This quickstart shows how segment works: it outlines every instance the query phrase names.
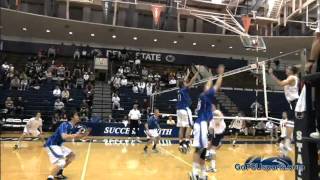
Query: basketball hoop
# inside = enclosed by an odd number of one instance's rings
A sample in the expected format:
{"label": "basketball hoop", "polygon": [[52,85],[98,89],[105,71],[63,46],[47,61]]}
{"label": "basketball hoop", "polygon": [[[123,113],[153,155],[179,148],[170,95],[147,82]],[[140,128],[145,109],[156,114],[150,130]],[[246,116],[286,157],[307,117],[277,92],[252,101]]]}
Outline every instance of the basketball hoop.
{"label": "basketball hoop", "polygon": [[246,33],[248,33],[249,29],[251,25],[251,17],[248,16],[248,15],[244,15],[241,17],[244,28]]}

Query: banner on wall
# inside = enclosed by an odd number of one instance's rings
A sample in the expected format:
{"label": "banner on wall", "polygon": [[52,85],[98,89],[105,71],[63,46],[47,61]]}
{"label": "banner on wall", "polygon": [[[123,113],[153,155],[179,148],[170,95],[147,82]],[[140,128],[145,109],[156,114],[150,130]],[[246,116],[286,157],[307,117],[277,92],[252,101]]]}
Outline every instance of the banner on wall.
{"label": "banner on wall", "polygon": [[151,5],[152,15],[153,13],[153,19],[154,27],[157,27],[158,29],[160,22],[160,17],[163,7],[164,6],[158,5]]}
{"label": "banner on wall", "polygon": [[94,65],[95,63],[95,69],[106,70],[108,70],[108,58],[95,58],[94,63],[95,61]]}

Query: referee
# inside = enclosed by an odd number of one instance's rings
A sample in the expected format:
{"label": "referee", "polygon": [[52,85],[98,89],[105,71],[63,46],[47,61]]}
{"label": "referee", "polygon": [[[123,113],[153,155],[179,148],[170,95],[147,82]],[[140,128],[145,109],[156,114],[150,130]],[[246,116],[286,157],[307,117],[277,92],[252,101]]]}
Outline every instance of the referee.
{"label": "referee", "polygon": [[140,111],[138,109],[138,105],[136,104],[134,104],[133,109],[131,109],[128,115],[129,121],[129,125],[130,129],[129,134],[130,138],[132,137],[133,133],[133,128],[135,131],[135,135],[138,143],[139,142],[140,142],[138,135],[139,123],[140,123],[141,115]]}

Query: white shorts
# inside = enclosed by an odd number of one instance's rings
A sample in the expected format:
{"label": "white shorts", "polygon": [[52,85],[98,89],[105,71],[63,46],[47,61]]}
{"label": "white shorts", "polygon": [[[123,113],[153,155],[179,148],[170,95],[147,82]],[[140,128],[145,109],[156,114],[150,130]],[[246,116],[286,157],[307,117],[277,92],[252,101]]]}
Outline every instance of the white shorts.
{"label": "white shorts", "polygon": [[207,121],[201,121],[201,123],[195,123],[194,126],[193,133],[194,137],[193,144],[194,147],[203,148],[207,148],[208,146],[208,126]]}
{"label": "white shorts", "polygon": [[147,136],[147,138],[154,138],[159,137],[159,134],[157,129],[149,129],[146,134]]}
{"label": "white shorts", "polygon": [[45,148],[47,149],[50,161],[52,164],[56,164],[58,161],[59,160],[64,159],[71,153],[72,153],[71,149],[68,148],[64,146],[52,145],[53,146],[49,146]]}
{"label": "white shorts", "polygon": [[37,129],[34,130],[32,129],[27,128],[27,126],[25,126],[23,132],[24,134],[29,135],[36,137],[38,137],[40,135],[40,131]]}
{"label": "white shorts", "polygon": [[177,112],[177,127],[191,127],[193,124],[192,116],[192,112],[191,112],[190,108],[185,108],[187,109],[178,109]]}

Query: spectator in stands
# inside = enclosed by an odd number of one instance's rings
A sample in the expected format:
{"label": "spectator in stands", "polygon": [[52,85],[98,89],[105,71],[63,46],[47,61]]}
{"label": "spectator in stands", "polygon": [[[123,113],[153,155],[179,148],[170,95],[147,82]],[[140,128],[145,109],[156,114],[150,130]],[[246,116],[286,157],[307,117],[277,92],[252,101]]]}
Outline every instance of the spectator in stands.
{"label": "spectator in stands", "polygon": [[126,128],[129,122],[128,117],[129,116],[124,116],[123,121],[122,119],[122,123],[123,123]]}
{"label": "spectator in stands", "polygon": [[255,127],[257,133],[265,134],[264,133],[266,129],[266,126],[264,122],[263,121],[259,121]]}
{"label": "spectator in stands", "polygon": [[120,108],[120,97],[117,95],[119,94],[113,93],[112,100],[112,109],[117,110]]}
{"label": "spectator in stands", "polygon": [[114,122],[114,120],[111,114],[107,116],[109,117],[106,119],[106,122],[110,123]]}
{"label": "spectator in stands", "polygon": [[131,68],[128,66],[127,65],[124,69],[124,75],[126,75],[130,73],[131,72]]}
{"label": "spectator in stands", "polygon": [[9,70],[9,66],[7,62],[3,62],[5,63],[1,65],[3,66],[1,66],[3,70],[7,73]]}
{"label": "spectator in stands", "polygon": [[71,73],[68,67],[65,67],[64,75],[64,79],[68,81],[72,80],[71,79]]}
{"label": "spectator in stands", "polygon": [[160,81],[156,81],[155,85],[154,86],[154,90],[155,92],[159,92],[161,90],[160,87]]}
{"label": "spectator in stands", "polygon": [[137,94],[138,92],[139,94],[139,89],[137,83],[133,83],[133,85],[132,89],[133,93]]}
{"label": "spectator in stands", "polygon": [[54,90],[53,91],[53,96],[57,98],[60,98],[61,96],[61,91],[59,87],[60,86],[56,86]]}
{"label": "spectator in stands", "polygon": [[6,101],[5,102],[5,107],[8,111],[8,114],[13,114],[13,113],[15,109],[14,103],[12,99],[10,98],[12,97],[7,97]]}
{"label": "spectator in stands", "polygon": [[128,82],[127,78],[125,77],[127,76],[122,76],[121,82],[121,86],[127,86]]}
{"label": "spectator in stands", "polygon": [[142,114],[147,115],[149,114],[150,109],[150,105],[148,101],[148,99],[144,98],[142,103],[140,107],[142,107],[142,111],[141,109]]}
{"label": "spectator in stands", "polygon": [[121,85],[121,78],[118,76],[116,76],[113,81],[113,86],[117,89],[119,89]]}
{"label": "spectator in stands", "polygon": [[121,77],[123,75],[124,71],[123,67],[121,65],[118,70],[118,73]]}
{"label": "spectator in stands", "polygon": [[252,115],[254,118],[256,115],[256,107],[257,109],[257,117],[261,117],[261,116],[263,112],[263,106],[257,101],[255,101],[255,103],[254,101],[250,107]]}
{"label": "spectator in stands", "polygon": [[56,50],[52,45],[48,50],[48,58],[54,57],[52,58],[55,59],[56,55]]}
{"label": "spectator in stands", "polygon": [[65,113],[63,113],[60,119],[60,122],[67,122],[68,121],[67,114]]}
{"label": "spectator in stands", "polygon": [[53,131],[58,127],[60,120],[60,118],[59,113],[55,112],[53,117],[52,118],[52,123],[51,130]]}
{"label": "spectator in stands", "polygon": [[137,58],[134,63],[135,68],[138,72],[141,68],[141,62],[140,58]]}
{"label": "spectator in stands", "polygon": [[15,105],[16,109],[15,107],[16,113],[18,115],[22,115],[24,111],[24,102],[22,98],[23,97],[18,97],[17,102],[16,100]]}
{"label": "spectator in stands", "polygon": [[61,97],[63,102],[66,103],[69,101],[70,95],[69,91],[65,88],[64,89],[61,93]]}
{"label": "spectator in stands", "polygon": [[148,71],[146,67],[143,67],[141,71],[142,77],[147,77],[148,75]]}
{"label": "spectator in stands", "polygon": [[23,71],[20,75],[20,90],[25,91],[27,89],[28,83],[28,78],[25,72]]}
{"label": "spectator in stands", "polygon": [[59,80],[63,80],[65,76],[65,68],[63,64],[61,64],[57,69],[57,75]]}
{"label": "spectator in stands", "polygon": [[146,84],[145,82],[141,80],[138,84],[138,88],[140,93],[143,94],[145,92]]}
{"label": "spectator in stands", "polygon": [[84,72],[83,79],[84,79],[84,83],[87,84],[89,81],[90,76],[89,76],[88,72]]}
{"label": "spectator in stands", "polygon": [[177,82],[175,78],[176,77],[170,76],[169,83],[169,85],[174,86],[175,86]]}
{"label": "spectator in stands", "polygon": [[17,90],[20,88],[20,81],[18,77],[17,76],[13,76],[15,77],[11,80],[10,85],[10,89]]}
{"label": "spectator in stands", "polygon": [[175,125],[175,121],[172,119],[172,115],[171,117],[170,115],[167,121],[167,125]]}
{"label": "spectator in stands", "polygon": [[153,92],[153,87],[151,83],[149,81],[146,85],[146,92],[147,96],[150,96]]}
{"label": "spectator in stands", "polygon": [[88,116],[89,114],[89,106],[86,101],[85,98],[82,102],[82,104],[80,106],[80,116]]}
{"label": "spectator in stands", "polygon": [[90,82],[93,83],[94,83],[95,79],[95,74],[92,72],[90,72],[89,79]]}
{"label": "spectator in stands", "polygon": [[157,72],[154,76],[154,80],[156,81],[160,81],[161,77],[159,73]]}
{"label": "spectator in stands", "polygon": [[148,77],[148,81],[151,82],[152,82],[154,77],[152,73],[150,72],[149,71]]}
{"label": "spectator in stands", "polygon": [[129,134],[130,138],[132,137],[133,133],[133,129],[135,129],[135,135],[137,139],[137,141],[140,141],[138,136],[138,132],[139,126],[141,115],[140,111],[138,109],[138,105],[136,104],[134,104],[133,109],[131,109],[128,115],[130,122],[130,127]]}
{"label": "spectator in stands", "polygon": [[51,82],[53,76],[52,71],[51,69],[47,69],[45,72],[45,75],[48,82]]}
{"label": "spectator in stands", "polygon": [[73,58],[75,60],[79,60],[80,58],[80,52],[78,48],[74,51]]}
{"label": "spectator in stands", "polygon": [[65,107],[64,103],[58,98],[55,102],[54,105],[54,109],[56,113],[57,111],[60,115],[64,110],[64,106]]}

